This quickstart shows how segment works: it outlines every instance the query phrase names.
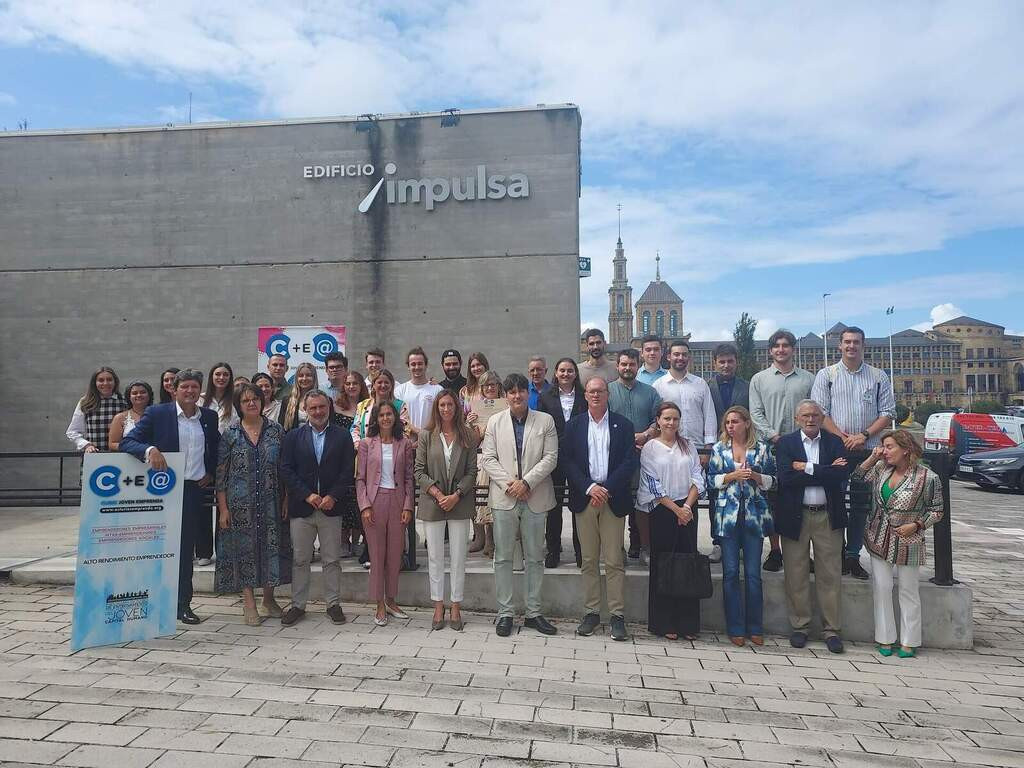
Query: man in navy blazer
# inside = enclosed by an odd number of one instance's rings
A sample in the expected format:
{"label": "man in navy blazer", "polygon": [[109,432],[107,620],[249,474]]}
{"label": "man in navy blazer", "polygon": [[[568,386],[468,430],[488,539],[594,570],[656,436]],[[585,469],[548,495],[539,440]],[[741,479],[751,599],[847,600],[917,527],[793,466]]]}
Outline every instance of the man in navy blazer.
{"label": "man in navy blazer", "polygon": [[214,411],[198,406],[203,377],[202,372],[186,368],[175,375],[174,386],[175,402],[149,406],[141,419],[131,432],[122,438],[118,449],[149,463],[153,469],[162,470],[167,467],[163,452],[182,452],[185,462],[180,543],[177,619],[187,624],[197,624],[201,621],[191,609],[194,544],[203,516],[203,490],[213,483],[216,470],[219,438],[218,416]]}
{"label": "man in navy blazer", "polygon": [[585,614],[576,632],[581,635],[591,635],[600,623],[600,582],[599,561],[603,555],[607,578],[607,594],[612,639],[622,641],[627,639],[624,618],[624,565],[623,548],[625,520],[633,506],[631,480],[638,463],[634,442],[634,426],[628,419],[608,410],[608,385],[601,376],[590,378],[584,389],[588,409],[567,422],[560,444],[559,463],[569,485],[569,507],[576,517],[582,557],[582,570],[585,588]]}
{"label": "man in navy blazer", "polygon": [[304,396],[304,406],[308,419],[306,424],[287,433],[282,444],[280,471],[288,490],[288,513],[293,550],[292,603],[280,620],[284,626],[292,625],[305,615],[310,583],[310,568],[315,540],[319,535],[327,616],[336,624],[343,624],[347,621],[340,604],[341,578],[342,504],[352,491],[355,457],[353,441],[348,431],[330,422],[331,400],[322,390],[312,390]]}
{"label": "man in navy blazer", "polygon": [[834,653],[842,653],[843,647],[841,636],[841,579],[844,530],[846,526],[845,484],[852,469],[842,439],[820,428],[824,418],[821,406],[808,398],[798,404],[794,418],[801,429],[781,437],[775,445],[780,489],[774,511],[775,528],[782,538],[785,585],[789,615],[792,628],[791,645],[798,648],[805,646],[811,617],[809,552],[813,543],[815,559],[815,587],[822,614],[823,635],[828,649]]}

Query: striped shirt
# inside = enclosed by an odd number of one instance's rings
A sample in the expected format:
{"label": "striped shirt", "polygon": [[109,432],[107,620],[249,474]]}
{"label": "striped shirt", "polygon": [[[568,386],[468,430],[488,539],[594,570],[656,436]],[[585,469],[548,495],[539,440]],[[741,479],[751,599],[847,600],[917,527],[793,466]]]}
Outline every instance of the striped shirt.
{"label": "striped shirt", "polygon": [[[817,371],[812,389],[811,398],[818,403],[839,429],[849,435],[854,435],[865,431],[877,419],[883,415],[894,419],[896,410],[894,397],[889,378],[884,371],[864,363],[853,373],[841,362]],[[880,434],[876,434],[867,441],[866,447],[870,449],[880,443]]]}

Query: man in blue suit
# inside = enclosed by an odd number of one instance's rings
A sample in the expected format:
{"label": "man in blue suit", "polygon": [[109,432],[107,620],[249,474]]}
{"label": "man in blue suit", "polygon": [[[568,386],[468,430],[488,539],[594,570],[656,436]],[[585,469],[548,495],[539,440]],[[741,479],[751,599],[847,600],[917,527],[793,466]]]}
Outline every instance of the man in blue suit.
{"label": "man in blue suit", "polygon": [[202,372],[186,368],[175,375],[174,386],[175,400],[170,403],[149,406],[135,428],[120,441],[119,450],[149,463],[152,468],[159,471],[168,467],[163,452],[181,452],[184,458],[184,482],[182,507],[177,619],[186,624],[196,625],[201,621],[191,609],[194,542],[202,518],[203,490],[213,483],[216,471],[219,438],[218,415],[212,410],[198,406],[203,377]]}
{"label": "man in blue suit", "polygon": [[560,444],[559,463],[569,485],[569,507],[576,517],[582,557],[582,570],[585,588],[585,615],[575,633],[589,637],[600,624],[600,579],[599,562],[603,555],[607,578],[607,594],[612,639],[619,641],[627,640],[624,618],[624,565],[623,548],[625,519],[632,508],[631,480],[638,463],[634,442],[634,426],[628,419],[608,409],[608,385],[602,377],[596,376],[587,381],[584,391],[588,410],[567,421]]}
{"label": "man in blue suit", "polygon": [[821,428],[824,417],[821,407],[814,400],[806,399],[797,404],[795,419],[799,429],[780,438],[775,446],[779,481],[778,499],[774,510],[775,528],[782,538],[786,597],[792,631],[790,642],[793,647],[805,647],[811,617],[809,548],[813,544],[815,559],[815,587],[822,616],[823,635],[828,649],[834,653],[842,653],[841,626],[841,583],[843,536],[847,523],[845,484],[852,469],[842,439]]}
{"label": "man in blue suit", "polygon": [[340,625],[347,621],[340,603],[341,573],[342,509],[353,488],[355,453],[352,439],[348,431],[331,422],[331,399],[323,391],[314,389],[305,394],[303,403],[308,419],[307,425],[289,431],[284,439],[281,451],[280,471],[288,490],[288,512],[293,550],[292,577],[292,603],[280,620],[283,626],[291,626],[304,617],[310,588],[310,567],[315,541],[319,536],[322,560],[326,613],[333,623]]}

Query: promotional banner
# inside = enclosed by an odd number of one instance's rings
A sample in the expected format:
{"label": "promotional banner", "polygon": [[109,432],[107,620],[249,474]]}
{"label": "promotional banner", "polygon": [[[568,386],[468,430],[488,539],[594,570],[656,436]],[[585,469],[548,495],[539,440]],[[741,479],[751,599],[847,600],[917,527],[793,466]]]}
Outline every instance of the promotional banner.
{"label": "promotional banner", "polygon": [[169,468],[158,472],[126,453],[86,453],[83,458],[83,480],[71,642],[72,649],[150,639],[176,632],[178,572],[184,462],[181,453],[164,453]]}
{"label": "promotional banner", "polygon": [[257,370],[266,372],[269,356],[282,353],[288,360],[287,380],[292,383],[297,367],[304,362],[312,363],[317,370],[318,382],[321,389],[327,386],[327,380],[324,359],[328,354],[338,351],[345,353],[346,341],[346,330],[344,326],[321,326],[259,327],[258,332],[258,351]]}

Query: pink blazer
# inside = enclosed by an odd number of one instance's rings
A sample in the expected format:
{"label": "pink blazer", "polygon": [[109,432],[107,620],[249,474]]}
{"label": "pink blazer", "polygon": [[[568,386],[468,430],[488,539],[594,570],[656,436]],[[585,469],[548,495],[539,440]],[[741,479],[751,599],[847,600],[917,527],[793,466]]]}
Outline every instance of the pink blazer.
{"label": "pink blazer", "polygon": [[[372,507],[380,485],[382,466],[382,445],[379,437],[361,439],[358,446],[355,483],[358,508],[362,510]],[[394,453],[394,472],[396,491],[404,497],[403,510],[413,510],[415,497],[414,492],[414,464],[415,446],[409,439],[404,438],[392,444],[398,449]]]}

